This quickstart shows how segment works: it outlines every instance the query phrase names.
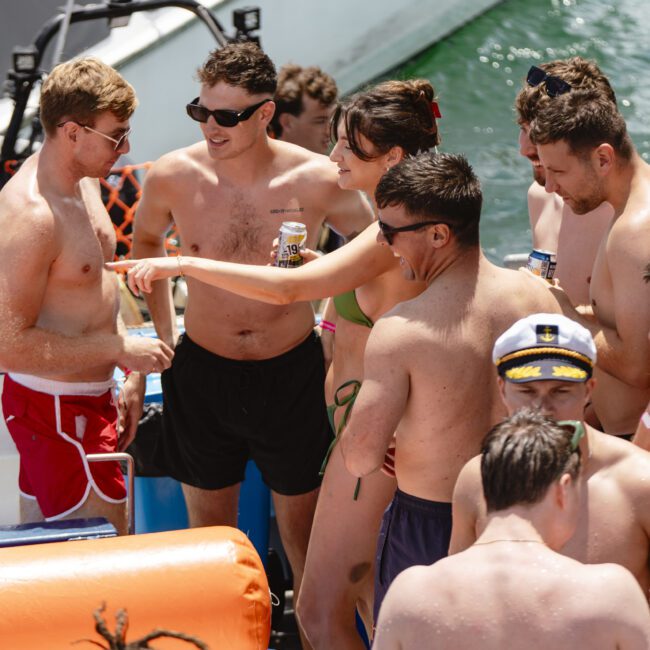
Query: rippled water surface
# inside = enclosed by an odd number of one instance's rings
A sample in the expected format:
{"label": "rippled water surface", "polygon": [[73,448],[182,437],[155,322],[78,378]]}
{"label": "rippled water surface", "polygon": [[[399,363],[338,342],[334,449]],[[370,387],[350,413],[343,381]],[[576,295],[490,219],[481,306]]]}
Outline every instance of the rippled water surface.
{"label": "rippled water surface", "polygon": [[491,260],[498,261],[509,252],[529,252],[530,242],[525,193],[532,179],[529,163],[518,154],[518,129],[513,108],[514,99],[529,67],[535,63],[578,55],[595,60],[609,77],[636,147],[646,160],[650,154],[650,11],[649,0],[508,0],[385,77],[396,78],[424,77],[431,80],[439,97],[443,118],[440,122],[444,151],[466,153],[482,180],[485,197],[482,230],[482,243]]}

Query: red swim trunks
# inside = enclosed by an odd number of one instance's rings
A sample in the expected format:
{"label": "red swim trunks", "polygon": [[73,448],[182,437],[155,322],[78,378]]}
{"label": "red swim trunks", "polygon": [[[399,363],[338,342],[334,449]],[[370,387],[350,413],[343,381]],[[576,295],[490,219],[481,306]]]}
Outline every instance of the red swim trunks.
{"label": "red swim trunks", "polygon": [[12,374],[5,377],[2,404],[5,422],[20,455],[19,486],[22,497],[36,499],[46,520],[57,520],[75,511],[84,503],[91,488],[104,500],[110,503],[120,503],[126,500],[125,484],[118,462],[102,462],[88,463],[86,454],[115,452],[117,447],[117,414],[110,382],[90,383],[73,383],[52,381],[32,376]]}

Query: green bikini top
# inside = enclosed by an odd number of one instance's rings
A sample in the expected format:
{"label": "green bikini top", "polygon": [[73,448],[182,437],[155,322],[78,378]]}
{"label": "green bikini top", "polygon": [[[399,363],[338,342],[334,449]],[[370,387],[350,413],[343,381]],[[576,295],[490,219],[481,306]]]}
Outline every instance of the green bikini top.
{"label": "green bikini top", "polygon": [[347,320],[362,326],[372,328],[373,324],[372,320],[366,316],[359,306],[354,289],[333,298],[334,305],[338,315]]}

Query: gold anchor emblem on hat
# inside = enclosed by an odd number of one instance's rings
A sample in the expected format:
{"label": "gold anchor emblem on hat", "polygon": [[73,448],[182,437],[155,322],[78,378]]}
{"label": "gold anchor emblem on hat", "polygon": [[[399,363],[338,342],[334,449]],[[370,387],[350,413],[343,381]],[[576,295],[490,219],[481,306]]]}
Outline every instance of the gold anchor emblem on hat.
{"label": "gold anchor emblem on hat", "polygon": [[543,333],[540,337],[541,341],[547,342],[551,342],[554,340],[555,336],[553,333],[552,329],[550,326],[546,326],[543,331]]}

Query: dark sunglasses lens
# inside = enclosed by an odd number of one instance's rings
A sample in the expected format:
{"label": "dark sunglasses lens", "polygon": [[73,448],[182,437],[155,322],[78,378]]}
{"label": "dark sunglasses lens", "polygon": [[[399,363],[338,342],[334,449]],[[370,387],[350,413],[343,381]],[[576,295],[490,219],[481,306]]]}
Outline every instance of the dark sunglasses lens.
{"label": "dark sunglasses lens", "polygon": [[209,114],[208,110],[204,107],[194,104],[188,104],[186,108],[187,108],[187,112],[190,118],[196,121],[204,123],[208,121]]}
{"label": "dark sunglasses lens", "polygon": [[550,97],[555,97],[562,94],[567,93],[570,89],[570,85],[564,81],[556,77],[548,77],[546,80],[546,86],[547,92]]}
{"label": "dark sunglasses lens", "polygon": [[220,110],[216,110],[212,112],[212,114],[218,124],[224,127],[232,127],[236,126],[239,122],[239,118],[237,113],[233,111]]}
{"label": "dark sunglasses lens", "polygon": [[527,79],[527,83],[532,86],[536,86],[540,84],[546,78],[546,73],[541,69],[533,65],[528,72]]}

